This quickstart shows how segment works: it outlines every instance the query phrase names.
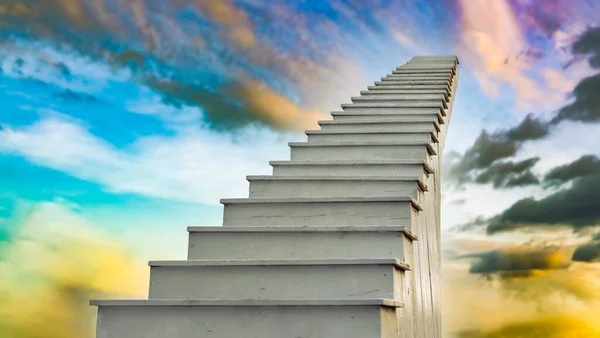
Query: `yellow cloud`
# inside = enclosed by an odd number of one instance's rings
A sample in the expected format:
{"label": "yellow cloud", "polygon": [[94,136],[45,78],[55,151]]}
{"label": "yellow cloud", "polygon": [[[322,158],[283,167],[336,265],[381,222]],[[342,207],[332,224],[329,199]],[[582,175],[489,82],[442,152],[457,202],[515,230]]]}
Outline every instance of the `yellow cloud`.
{"label": "yellow cloud", "polygon": [[[576,245],[563,246],[559,248],[545,249],[544,244],[512,245],[506,246],[505,243],[492,243],[488,238],[478,245],[476,240],[464,241],[452,241],[448,244],[455,249],[460,248],[472,253],[482,248],[491,248],[503,247],[506,254],[501,257],[517,260],[516,266],[500,260],[498,265],[506,277],[517,277],[510,273],[520,274],[518,278],[489,278],[469,273],[472,262],[462,259],[447,259],[443,265],[443,302],[444,328],[447,337],[462,338],[526,338],[600,337],[600,293],[600,264],[570,263],[569,269],[562,269]],[[514,266],[539,267],[539,269],[512,269]]]}
{"label": "yellow cloud", "polygon": [[95,308],[88,306],[90,298],[130,297],[142,298],[147,295],[147,267],[136,259],[113,239],[94,229],[62,204],[52,203],[40,203],[20,225],[20,231],[5,250],[0,265],[0,337],[7,338],[76,338],[94,337]]}

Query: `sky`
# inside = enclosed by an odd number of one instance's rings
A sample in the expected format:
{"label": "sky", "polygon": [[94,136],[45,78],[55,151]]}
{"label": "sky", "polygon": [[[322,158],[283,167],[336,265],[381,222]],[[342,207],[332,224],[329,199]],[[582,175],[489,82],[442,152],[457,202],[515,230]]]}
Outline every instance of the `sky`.
{"label": "sky", "polygon": [[94,310],[86,302],[93,297],[144,297],[147,292],[149,260],[186,258],[186,226],[222,224],[220,198],[248,196],[246,175],[270,174],[269,160],[289,160],[288,142],[304,140],[303,130],[317,128],[316,123],[385,74],[417,55],[458,55],[461,65],[459,85],[443,157],[442,196],[444,331],[449,338],[558,337],[600,337],[600,139],[600,3],[592,0],[436,0],[426,1],[342,0],[324,1],[191,0],[0,0],[0,334],[7,338],[93,337]]}

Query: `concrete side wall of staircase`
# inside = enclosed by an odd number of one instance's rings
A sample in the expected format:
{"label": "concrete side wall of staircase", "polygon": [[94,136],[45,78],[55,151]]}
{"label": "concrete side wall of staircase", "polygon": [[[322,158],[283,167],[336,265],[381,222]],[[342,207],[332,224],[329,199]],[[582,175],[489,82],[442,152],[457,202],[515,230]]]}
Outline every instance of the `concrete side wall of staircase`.
{"label": "concrete side wall of staircase", "polygon": [[441,338],[440,165],[458,82],[458,61],[457,57],[436,57],[417,57],[397,68],[332,114],[332,120],[319,121],[320,130],[307,131],[308,142],[290,142],[290,161],[272,161],[273,176],[248,176],[249,198],[224,199],[223,227],[189,227],[188,260],[150,262],[150,292],[147,300],[94,300],[90,303],[98,307],[97,338],[366,338]]}

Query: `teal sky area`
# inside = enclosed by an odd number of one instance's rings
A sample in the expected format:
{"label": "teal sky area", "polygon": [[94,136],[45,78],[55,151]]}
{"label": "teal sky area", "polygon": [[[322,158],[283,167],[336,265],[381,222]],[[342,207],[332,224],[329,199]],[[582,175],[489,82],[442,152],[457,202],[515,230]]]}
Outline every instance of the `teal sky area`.
{"label": "teal sky area", "polygon": [[[169,233],[184,232],[187,225],[219,225],[221,215],[220,197],[243,197],[247,192],[246,174],[269,174],[268,160],[288,159],[287,141],[303,139],[302,131],[413,55],[454,54],[461,59],[461,77],[446,152],[449,163],[473,147],[483,128],[491,132],[516,126],[529,114],[549,121],[568,102],[577,82],[595,72],[585,56],[594,50],[573,53],[572,44],[595,25],[598,3],[586,1],[497,1],[490,4],[479,1],[291,1],[263,2],[250,0],[213,3],[202,1],[102,1],[46,2],[9,0],[1,4],[0,89],[0,235],[6,242],[19,227],[19,220],[41,202],[57,203],[109,232],[140,231],[150,227]],[[517,186],[511,191],[472,181],[445,193],[445,227],[450,228],[482,216],[491,217],[525,196],[541,193],[536,186]],[[565,154],[538,161],[533,172],[542,175],[556,165],[566,163],[577,154],[566,150]],[[471,194],[495,196],[497,203],[481,206],[476,197],[473,203],[458,203]],[[554,135],[577,133],[581,120],[562,124]],[[533,143],[523,145],[516,157],[535,152]],[[455,177],[444,177],[450,188]],[[598,130],[588,123],[582,129]]]}

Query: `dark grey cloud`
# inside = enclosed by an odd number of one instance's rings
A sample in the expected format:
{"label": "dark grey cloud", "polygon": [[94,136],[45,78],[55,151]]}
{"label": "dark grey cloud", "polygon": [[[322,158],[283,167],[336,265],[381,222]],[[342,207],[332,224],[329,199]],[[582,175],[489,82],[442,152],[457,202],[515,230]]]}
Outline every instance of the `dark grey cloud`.
{"label": "dark grey cloud", "polygon": [[596,175],[600,175],[600,159],[594,155],[585,155],[568,164],[556,167],[550,170],[544,177],[544,183],[548,186],[556,186],[584,176]]}
{"label": "dark grey cloud", "polygon": [[582,245],[578,247],[573,254],[572,260],[579,262],[596,262],[600,261],[600,241],[593,241]]}
{"label": "dark grey cloud", "polygon": [[600,175],[581,177],[573,181],[572,187],[561,190],[547,197],[537,200],[533,198],[522,199],[515,203],[495,218],[487,227],[487,232],[491,234],[504,231],[508,231],[531,227],[559,226],[563,225],[570,226],[576,229],[597,225],[600,221]]}
{"label": "dark grey cloud", "polygon": [[483,130],[472,146],[465,153],[452,167],[449,172],[452,177],[457,178],[460,183],[471,181],[472,172],[477,169],[482,169],[488,167],[497,160],[504,158],[510,157],[516,154],[518,146],[515,142],[507,139],[498,135],[490,135],[487,131]]}
{"label": "dark grey cloud", "polygon": [[467,255],[463,257],[475,259],[470,268],[468,273],[485,275],[494,274],[498,274],[502,277],[506,278],[515,277],[525,277],[530,276],[535,270],[543,270],[566,269],[570,264],[570,258],[561,247],[553,246],[538,247],[530,246],[522,246],[518,247],[511,247],[498,249],[486,252]]}
{"label": "dark grey cloud", "polygon": [[590,56],[588,60],[590,65],[595,68],[600,68],[600,27],[595,27],[588,30],[581,35],[578,40],[573,43],[572,48],[572,52],[575,54],[586,54]]}
{"label": "dark grey cloud", "polygon": [[[596,74],[585,78],[578,83],[572,92],[573,102],[560,109],[557,115],[553,118],[552,123],[555,124],[566,120],[588,122],[595,122],[600,120],[600,89],[600,74]],[[582,34],[579,38],[572,46],[572,51],[575,56],[588,56],[588,62],[592,68],[600,69],[600,27],[587,30],[584,34]]]}
{"label": "dark grey cloud", "polygon": [[[205,122],[209,124],[213,129],[220,130],[229,130],[243,127],[260,120],[260,114],[248,108],[243,101],[238,100],[235,96],[228,95],[228,88],[221,88],[217,90],[205,88],[200,84],[192,84],[179,81],[175,81],[152,78],[146,80],[146,84],[162,96],[164,103],[180,108],[184,105],[197,106],[201,106],[203,110]],[[266,124],[266,120],[261,122]]]}
{"label": "dark grey cloud", "polygon": [[549,134],[549,123],[543,121],[532,114],[528,114],[522,122],[518,126],[509,129],[504,132],[505,137],[509,140],[518,142],[522,141],[533,140],[541,139]]}
{"label": "dark grey cloud", "polygon": [[511,161],[495,163],[490,166],[476,176],[474,181],[481,184],[492,183],[495,189],[523,186],[535,184],[539,183],[538,178],[529,170],[539,161],[539,157],[534,157],[522,161],[516,162]]}
{"label": "dark grey cloud", "polygon": [[530,159],[520,162],[510,162],[498,163],[497,161],[515,156],[521,145],[527,141],[540,139],[548,135],[550,131],[550,125],[529,113],[517,126],[492,133],[483,130],[472,146],[458,159],[454,159],[447,173],[460,184],[473,181],[480,184],[493,183],[496,188],[506,188],[533,184],[537,184],[537,178],[529,171],[539,159]]}

